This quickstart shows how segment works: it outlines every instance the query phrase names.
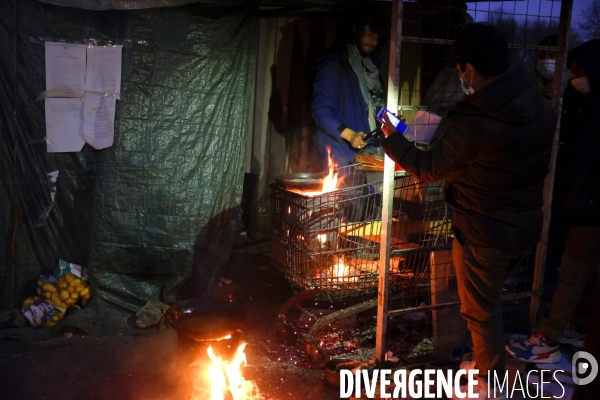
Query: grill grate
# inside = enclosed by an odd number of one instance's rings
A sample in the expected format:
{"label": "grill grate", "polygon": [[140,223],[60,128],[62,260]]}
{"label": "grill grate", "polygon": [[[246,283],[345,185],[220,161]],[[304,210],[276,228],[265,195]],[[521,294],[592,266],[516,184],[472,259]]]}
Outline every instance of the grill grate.
{"label": "grill grate", "polygon": [[[381,181],[367,183],[366,173],[357,164],[337,170],[342,179],[342,189],[315,196],[310,196],[280,188],[275,184],[271,185],[272,225],[272,262],[289,280],[305,290],[369,289],[377,286],[381,225]],[[444,203],[441,183],[423,184],[408,176],[403,176],[396,179],[392,233],[392,246],[396,252],[390,263],[390,282],[399,288],[414,284],[418,281],[428,282],[429,277],[430,251],[447,248],[451,239],[448,211]]]}

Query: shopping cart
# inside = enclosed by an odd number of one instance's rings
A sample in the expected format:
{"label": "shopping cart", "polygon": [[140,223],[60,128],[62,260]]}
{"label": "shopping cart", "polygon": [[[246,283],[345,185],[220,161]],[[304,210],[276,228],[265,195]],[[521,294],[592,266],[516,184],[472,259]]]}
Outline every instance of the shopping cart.
{"label": "shopping cart", "polygon": [[[308,364],[313,368],[323,368],[330,358],[328,350],[317,343],[317,333],[328,325],[375,307],[377,303],[378,267],[380,244],[383,181],[368,182],[360,163],[336,170],[342,178],[340,189],[323,194],[311,195],[285,189],[276,184],[271,185],[272,251],[272,263],[299,292],[280,309],[277,331],[280,339],[284,343],[294,341],[297,328],[287,321],[287,314],[294,306],[317,321],[304,336]],[[407,310],[417,306],[419,299],[429,297],[433,303],[431,265],[444,263],[451,267],[451,261],[447,255],[451,242],[451,228],[447,209],[443,197],[442,183],[424,184],[404,173],[396,173],[392,222],[392,248],[395,255],[390,259],[389,274],[391,291],[398,298],[405,298]],[[325,296],[341,304],[353,304],[319,318],[301,306],[305,300],[319,296]]]}

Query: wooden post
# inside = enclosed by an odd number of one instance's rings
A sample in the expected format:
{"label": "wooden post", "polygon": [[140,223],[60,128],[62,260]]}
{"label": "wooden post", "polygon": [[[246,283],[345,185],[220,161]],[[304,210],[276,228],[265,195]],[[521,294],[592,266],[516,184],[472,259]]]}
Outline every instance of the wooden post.
{"label": "wooden post", "polygon": [[[395,163],[386,154],[384,166],[383,197],[379,268],[378,302],[377,317],[376,350],[375,355],[377,363],[381,365],[385,360],[389,294],[388,290],[391,243],[392,218],[394,191],[394,171]],[[387,96],[387,109],[397,112],[398,108],[401,50],[403,0],[394,0],[392,6],[392,14],[390,42],[389,66]]]}
{"label": "wooden post", "polygon": [[543,208],[544,216],[541,240],[536,247],[536,251],[534,277],[532,288],[533,295],[531,299],[530,309],[529,328],[533,329],[537,328],[537,314],[541,300],[548,243],[548,235],[551,217],[552,199],[556,164],[556,160],[559,144],[559,135],[562,107],[561,88],[564,87],[566,76],[563,72],[566,65],[568,50],[569,31],[570,27],[572,12],[573,0],[563,0],[561,3],[561,9],[559,27],[558,46],[563,49],[559,54],[556,65],[555,76],[553,90],[552,104],[556,109],[558,118],[553,142],[549,172],[546,178],[544,190],[544,203]]}

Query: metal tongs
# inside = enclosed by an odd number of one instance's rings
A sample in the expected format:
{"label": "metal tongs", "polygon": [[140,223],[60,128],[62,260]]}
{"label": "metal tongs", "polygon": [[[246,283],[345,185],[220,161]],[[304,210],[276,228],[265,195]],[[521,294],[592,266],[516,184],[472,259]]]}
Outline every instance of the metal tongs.
{"label": "metal tongs", "polygon": [[362,139],[366,141],[371,138],[375,138],[380,135],[382,134],[382,132],[381,127],[378,127],[366,135],[366,136]]}

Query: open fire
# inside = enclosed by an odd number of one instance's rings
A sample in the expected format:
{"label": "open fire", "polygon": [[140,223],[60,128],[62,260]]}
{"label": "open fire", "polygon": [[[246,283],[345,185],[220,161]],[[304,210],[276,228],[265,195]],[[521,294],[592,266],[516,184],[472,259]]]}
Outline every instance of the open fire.
{"label": "open fire", "polygon": [[334,171],[335,166],[333,158],[331,156],[331,149],[327,146],[328,158],[328,175],[323,179],[321,187],[321,191],[309,191],[291,190],[300,193],[306,196],[317,196],[336,190],[338,185],[339,181],[338,173]]}
{"label": "open fire", "polygon": [[210,359],[210,364],[207,369],[203,368],[195,383],[194,392],[192,398],[194,400],[203,400],[207,399],[206,393],[208,384],[210,387],[210,400],[223,400],[227,399],[238,400],[261,400],[262,398],[257,385],[252,381],[247,381],[242,374],[241,368],[246,366],[247,362],[244,350],[247,343],[241,343],[237,348],[231,360],[227,361],[215,354],[211,346],[208,347],[207,352]]}

